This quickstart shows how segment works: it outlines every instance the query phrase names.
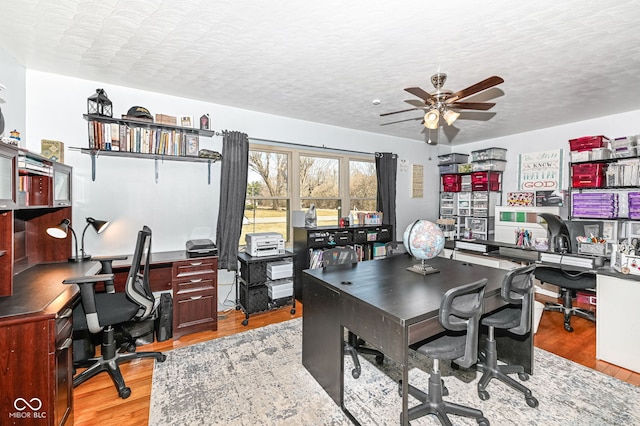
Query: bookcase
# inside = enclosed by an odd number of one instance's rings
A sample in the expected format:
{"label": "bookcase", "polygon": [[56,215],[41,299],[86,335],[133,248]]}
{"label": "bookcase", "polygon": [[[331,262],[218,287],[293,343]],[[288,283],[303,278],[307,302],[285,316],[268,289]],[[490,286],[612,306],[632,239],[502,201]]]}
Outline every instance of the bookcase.
{"label": "bookcase", "polygon": [[323,250],[335,247],[346,246],[351,246],[355,248],[360,260],[364,261],[371,260],[377,257],[384,257],[385,243],[393,241],[393,225],[366,225],[345,227],[329,226],[323,226],[314,228],[294,227],[293,240],[293,248],[296,255],[294,266],[294,281],[295,295],[298,300],[303,301],[302,280],[302,270],[311,268],[322,267],[321,254]]}
{"label": "bookcase", "polygon": [[199,157],[199,136],[211,137],[216,135],[216,131],[158,123],[150,121],[131,119],[121,119],[95,115],[84,114],[83,118],[88,122],[88,147],[72,147],[71,149],[78,150],[92,157],[92,180],[95,181],[96,163],[96,157],[101,156],[139,158],[156,160],[156,177],[158,169],[158,160],[199,162],[208,164],[208,183],[211,184],[211,164],[216,162],[220,158]]}

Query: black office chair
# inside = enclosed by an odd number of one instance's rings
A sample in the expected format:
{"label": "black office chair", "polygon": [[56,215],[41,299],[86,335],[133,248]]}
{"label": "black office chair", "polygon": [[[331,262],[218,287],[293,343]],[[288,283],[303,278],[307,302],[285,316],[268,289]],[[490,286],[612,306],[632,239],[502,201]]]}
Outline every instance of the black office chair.
{"label": "black office chair", "polygon": [[64,280],[64,284],[79,284],[81,294],[81,303],[77,304],[73,312],[73,322],[74,332],[88,331],[93,334],[102,333],[101,356],[75,362],[76,367],[88,365],[87,369],[76,375],[73,380],[73,386],[76,387],[102,371],[108,371],[118,391],[119,396],[124,399],[130,397],[131,389],[126,386],[118,364],[126,361],[142,358],[153,358],[162,363],[167,357],[160,352],[119,353],[115,337],[115,327],[133,320],[140,321],[147,319],[153,312],[155,300],[149,286],[149,270],[146,266],[149,262],[151,246],[151,230],[145,225],[138,233],[136,246],[126,284],[124,293],[109,292],[99,293],[95,292],[95,283],[106,282],[112,286],[114,274],[104,274],[71,278]]}
{"label": "black office chair", "polygon": [[560,267],[548,267],[539,265],[535,271],[535,277],[542,282],[560,286],[562,293],[563,303],[546,302],[544,310],[547,311],[562,312],[564,315],[564,329],[569,332],[573,331],[571,324],[571,319],[572,315],[576,315],[591,321],[595,321],[595,313],[589,310],[573,306],[572,300],[577,290],[594,289],[596,286],[596,275],[591,272],[568,271],[560,269]]}
{"label": "black office chair", "polygon": [[[416,351],[433,359],[433,370],[429,377],[428,394],[409,384],[409,394],[419,400],[421,404],[410,408],[408,412],[409,421],[430,414],[435,414],[443,425],[452,425],[447,414],[453,414],[461,416],[475,418],[479,425],[489,426],[489,422],[483,415],[482,411],[443,400],[443,396],[448,396],[448,391],[444,386],[439,367],[440,360],[451,360],[461,367],[468,368],[477,362],[477,352],[479,328],[479,322],[483,309],[483,299],[487,278],[454,288],[446,292],[441,303],[439,314],[439,321],[446,331],[434,339],[418,347]],[[402,381],[400,381],[399,393],[402,393]]]}
{"label": "black office chair", "polygon": [[[345,354],[350,354],[352,358],[354,366],[352,370],[352,375],[355,379],[359,378],[361,371],[361,366],[358,357],[358,353],[369,354],[375,356],[376,363],[381,364],[384,362],[384,354],[378,350],[364,346],[365,342],[350,331],[348,333],[348,339],[344,346],[344,350]],[[344,264],[357,263],[357,255],[354,249],[350,247],[338,247],[325,250],[322,255],[323,266],[332,266]]]}
{"label": "black office chair", "polygon": [[525,373],[523,365],[498,365],[495,335],[495,328],[504,329],[517,335],[523,335],[531,331],[532,311],[534,301],[533,282],[532,278],[536,265],[530,265],[509,271],[502,283],[501,293],[502,299],[508,303],[506,307],[482,319],[481,324],[488,326],[488,335],[484,352],[480,352],[480,361],[477,365],[477,370],[483,372],[477,386],[479,398],[486,401],[490,396],[486,389],[490,381],[495,378],[510,386],[514,389],[524,394],[527,404],[534,408],[538,406],[538,400],[532,396],[532,391],[508,375],[517,373],[520,380],[528,380],[529,376]]}

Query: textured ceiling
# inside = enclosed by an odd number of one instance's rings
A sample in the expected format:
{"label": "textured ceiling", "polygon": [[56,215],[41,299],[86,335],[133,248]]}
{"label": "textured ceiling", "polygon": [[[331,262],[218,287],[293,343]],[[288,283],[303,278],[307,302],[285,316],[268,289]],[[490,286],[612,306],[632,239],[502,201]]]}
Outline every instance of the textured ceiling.
{"label": "textured ceiling", "polygon": [[492,75],[502,76],[506,82],[466,101],[490,100],[498,104],[489,112],[466,113],[451,127],[445,126],[439,142],[457,144],[487,139],[611,114],[640,109],[640,46],[639,40],[640,1],[603,2],[586,0],[492,1],[356,1],[328,0],[308,2],[289,0],[183,0],[179,2],[143,0],[1,0],[0,46],[27,68],[185,97],[262,112],[423,141],[428,137],[418,110],[381,118],[380,113],[410,108],[417,99],[402,89],[417,85],[431,92],[430,76],[439,70],[449,75],[444,88],[456,91]]}

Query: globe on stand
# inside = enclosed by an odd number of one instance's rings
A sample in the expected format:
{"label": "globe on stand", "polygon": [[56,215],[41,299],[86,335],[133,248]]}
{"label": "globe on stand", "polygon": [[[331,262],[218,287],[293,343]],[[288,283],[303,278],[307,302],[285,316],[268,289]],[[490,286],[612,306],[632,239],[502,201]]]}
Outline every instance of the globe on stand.
{"label": "globe on stand", "polygon": [[443,250],[445,241],[444,235],[440,227],[434,223],[423,219],[415,221],[406,228],[403,235],[403,243],[405,248],[409,254],[418,259],[422,262],[406,269],[425,275],[439,272],[438,270],[427,264],[427,260],[434,258]]}

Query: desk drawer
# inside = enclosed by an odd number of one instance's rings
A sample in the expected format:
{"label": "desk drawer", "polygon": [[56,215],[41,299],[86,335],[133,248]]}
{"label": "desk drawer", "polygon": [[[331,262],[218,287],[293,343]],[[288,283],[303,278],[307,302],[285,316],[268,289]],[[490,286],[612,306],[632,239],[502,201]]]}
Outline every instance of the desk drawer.
{"label": "desk drawer", "polygon": [[184,293],[188,293],[196,291],[207,290],[215,289],[215,276],[212,274],[202,274],[198,275],[194,275],[187,279],[178,280],[174,282],[174,289],[176,296]]}
{"label": "desk drawer", "polygon": [[71,337],[73,328],[73,323],[72,319],[73,315],[73,311],[71,307],[66,307],[57,317],[55,320],[55,339],[56,347],[60,346],[67,338]]}
{"label": "desk drawer", "polygon": [[176,262],[173,265],[173,277],[174,281],[177,279],[182,279],[196,275],[215,273],[217,272],[217,258],[196,258],[188,260]]}

